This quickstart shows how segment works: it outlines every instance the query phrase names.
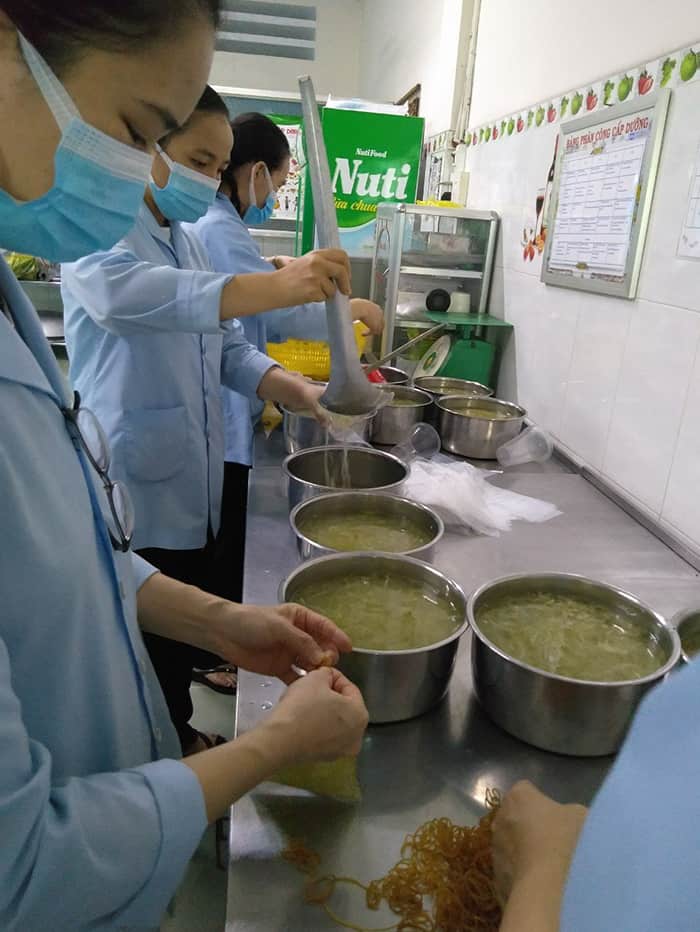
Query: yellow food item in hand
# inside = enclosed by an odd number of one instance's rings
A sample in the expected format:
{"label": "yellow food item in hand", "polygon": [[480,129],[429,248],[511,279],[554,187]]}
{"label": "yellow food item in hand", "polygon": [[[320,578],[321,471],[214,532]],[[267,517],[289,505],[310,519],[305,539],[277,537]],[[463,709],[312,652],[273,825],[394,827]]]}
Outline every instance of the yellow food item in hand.
{"label": "yellow food item in hand", "polygon": [[279,410],[273,402],[267,401],[265,404],[261,419],[263,428],[266,438],[282,423],[283,417]]}
{"label": "yellow food item in hand", "polygon": [[346,802],[358,802],[363,798],[357,774],[357,760],[353,757],[345,757],[331,762],[318,762],[289,765],[281,770],[272,778],[272,782],[279,783],[312,792],[318,795],[331,797]]}

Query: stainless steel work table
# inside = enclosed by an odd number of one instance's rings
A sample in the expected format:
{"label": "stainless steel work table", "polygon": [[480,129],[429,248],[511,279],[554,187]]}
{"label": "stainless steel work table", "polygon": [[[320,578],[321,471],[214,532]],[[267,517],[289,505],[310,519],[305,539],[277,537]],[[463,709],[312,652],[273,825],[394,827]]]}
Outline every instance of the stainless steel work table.
{"label": "stainless steel work table", "polygon": [[[525,777],[561,801],[590,802],[613,760],[568,758],[539,751],[512,738],[489,722],[471,692],[470,635],[463,638],[448,697],[430,713],[407,723],[370,727],[358,762],[364,800],[356,807],[266,783],[232,808],[226,932],[281,930],[305,932],[338,928],[319,910],[303,903],[303,877],[278,857],[287,837],[301,837],[322,855],[325,870],[367,881],[382,875],[396,861],[403,836],[428,819],[444,816],[466,825],[482,816],[485,790],[490,787],[504,789]],[[511,532],[495,538],[447,534],[438,548],[435,565],[462,585],[467,594],[486,581],[516,572],[553,571],[581,573],[628,589],[668,618],[684,606],[700,603],[700,575],[584,479],[554,459],[547,464],[519,467],[496,480],[506,488],[554,502],[564,514],[542,526],[517,522]],[[253,471],[247,533],[246,600],[255,603],[275,603],[279,584],[299,562],[289,522],[281,465],[283,454],[279,431],[268,442],[259,438],[257,466]],[[243,672],[239,680],[238,731],[248,730],[262,717],[281,691],[276,682]],[[387,914],[359,913],[360,896],[340,891],[333,900],[341,914],[368,926],[383,926]]]}

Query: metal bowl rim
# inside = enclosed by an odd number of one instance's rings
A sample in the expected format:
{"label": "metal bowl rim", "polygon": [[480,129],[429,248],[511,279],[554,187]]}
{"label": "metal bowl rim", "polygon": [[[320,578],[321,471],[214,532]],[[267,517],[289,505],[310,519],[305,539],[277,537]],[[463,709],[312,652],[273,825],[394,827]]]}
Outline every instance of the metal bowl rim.
{"label": "metal bowl rim", "polygon": [[[385,555],[406,556],[413,556],[422,552],[427,548],[436,546],[444,535],[445,528],[443,520],[435,511],[423,504],[404,497],[390,495],[377,491],[359,490],[343,490],[327,493],[302,501],[293,508],[289,515],[289,520],[291,527],[298,539],[315,547],[324,547],[319,542],[315,541],[303,534],[297,525],[297,516],[299,512],[321,501],[360,496],[398,502],[408,506],[412,509],[429,515],[437,527],[436,534],[432,539],[421,546],[408,551],[393,552],[387,551]],[[367,551],[333,551],[342,554],[353,554]],[[323,548],[330,550],[334,548]]]}
{"label": "metal bowl rim", "polygon": [[[507,575],[483,584],[469,597],[467,608],[467,617],[473,633],[483,644],[493,650],[497,655],[521,668],[552,680],[571,684],[605,688],[644,685],[659,680],[675,667],[681,655],[680,638],[675,628],[660,614],[629,592],[611,584],[604,583],[581,574],[565,573],[530,573]],[[544,581],[555,580],[569,582],[583,582],[605,590],[642,609],[654,618],[658,626],[668,632],[672,645],[669,659],[655,671],[642,678],[628,680],[608,681],[584,680],[552,673],[530,665],[510,655],[493,643],[480,629],[474,615],[474,607],[478,600],[488,591],[506,583],[524,581],[533,581],[537,579]]]}
{"label": "metal bowl rim", "polygon": [[358,551],[350,553],[336,553],[319,557],[301,564],[281,582],[278,591],[278,600],[282,603],[286,601],[286,590],[296,577],[320,564],[335,561],[349,561],[362,557],[366,557],[416,566],[428,571],[429,575],[435,577],[463,600],[465,617],[462,623],[445,639],[417,648],[398,650],[378,650],[353,647],[352,654],[383,657],[397,657],[420,654],[446,646],[459,639],[469,627],[468,600],[461,586],[432,565],[416,558],[399,554],[390,554],[377,551]]}
{"label": "metal bowl rim", "polygon": [[[322,426],[314,415],[303,411],[296,411],[288,407],[281,403],[278,404],[278,405],[283,414],[303,418],[307,420],[315,422]],[[347,416],[358,421],[369,421],[376,415],[376,409],[374,411],[358,415],[353,415]],[[338,412],[328,412],[332,415]],[[399,387],[406,387],[404,386],[396,386]]]}
{"label": "metal bowl rim", "polygon": [[693,608],[690,607],[680,610],[673,615],[669,623],[676,631],[679,638],[681,650],[681,656],[686,664],[692,663],[697,657],[697,655],[691,655],[687,653],[683,645],[683,640],[681,635],[679,629],[685,622],[697,617],[700,623],[700,605]]}
{"label": "metal bowl rim", "polygon": [[493,389],[483,383],[474,380],[462,379],[457,377],[443,376],[419,376],[411,382],[413,386],[438,396],[438,398],[450,396],[449,392],[442,394],[438,391],[422,388],[415,386],[415,382],[421,382],[429,380],[434,380],[455,382],[459,382],[465,385],[477,386],[484,389],[489,394],[483,395],[476,395],[472,397],[493,397],[494,393]]}
{"label": "metal bowl rim", "polygon": [[[448,395],[436,399],[435,404],[440,410],[458,417],[469,417],[468,411],[455,411],[446,406],[448,402],[453,402],[457,400],[477,400],[481,403],[488,402],[497,404],[519,412],[506,420],[513,420],[526,417],[527,413],[526,409],[516,403],[497,398],[493,396],[486,397],[480,396]],[[499,421],[505,419],[493,419]],[[488,420],[482,418],[478,420]]]}
{"label": "metal bowl rim", "polygon": [[350,452],[361,450],[381,459],[388,459],[399,465],[404,471],[403,477],[394,482],[381,486],[374,486],[368,489],[346,490],[334,490],[338,491],[383,491],[389,489],[396,488],[406,482],[410,474],[410,464],[406,463],[398,457],[388,452],[377,450],[369,445],[359,444],[333,444],[324,446],[309,447],[287,455],[282,463],[283,474],[288,478],[310,488],[329,489],[333,491],[330,487],[304,479],[298,477],[292,474],[289,467],[291,460],[315,452],[325,452],[337,450],[346,450]]}
{"label": "metal bowl rim", "polygon": [[[403,385],[387,382],[378,386],[380,391],[394,391],[404,389],[410,392],[414,392],[424,396],[424,400],[419,400],[410,405],[395,406],[398,407],[412,407],[417,408],[426,407],[433,404],[434,400],[431,394],[424,390],[411,385]],[[392,408],[391,402],[381,408],[376,409],[375,415],[386,408]]]}

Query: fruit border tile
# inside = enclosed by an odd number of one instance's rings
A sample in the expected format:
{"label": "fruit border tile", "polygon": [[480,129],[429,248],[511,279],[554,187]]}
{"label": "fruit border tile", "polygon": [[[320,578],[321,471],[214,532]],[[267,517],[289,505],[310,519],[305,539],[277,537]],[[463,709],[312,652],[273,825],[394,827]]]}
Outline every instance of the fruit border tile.
{"label": "fruit border tile", "polygon": [[499,141],[538,128],[585,115],[610,106],[644,96],[659,88],[678,87],[700,80],[700,39],[691,45],[609,77],[570,91],[560,97],[539,103],[489,123],[468,129],[464,141],[470,147]]}

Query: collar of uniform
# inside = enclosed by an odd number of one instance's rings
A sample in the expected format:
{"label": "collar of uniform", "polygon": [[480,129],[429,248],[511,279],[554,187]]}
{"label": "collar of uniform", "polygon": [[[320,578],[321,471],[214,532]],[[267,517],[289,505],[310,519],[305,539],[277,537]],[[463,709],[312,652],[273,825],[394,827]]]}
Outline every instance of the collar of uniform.
{"label": "collar of uniform", "polygon": [[72,394],[47,342],[36,312],[4,259],[0,255],[0,290],[10,315],[0,314],[0,379],[16,382],[49,395],[61,406],[72,403]]}
{"label": "collar of uniform", "polygon": [[224,212],[226,215],[235,220],[242,225],[245,226],[244,222],[228,196],[219,192],[216,195],[214,206]]}
{"label": "collar of uniform", "polygon": [[156,218],[144,200],[139,211],[139,216],[150,234],[155,237],[164,242],[170,242],[172,235],[174,223],[170,221],[168,227],[161,227]]}

